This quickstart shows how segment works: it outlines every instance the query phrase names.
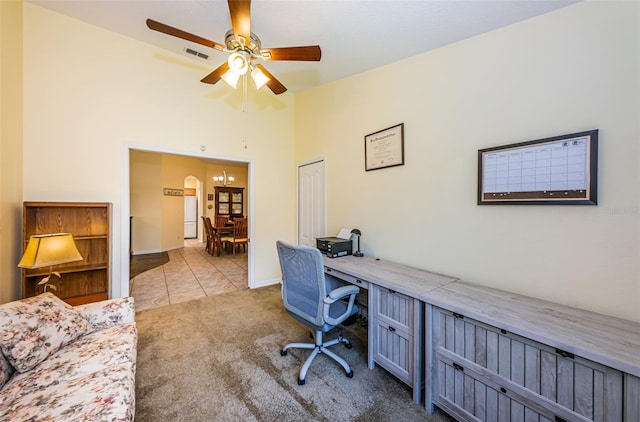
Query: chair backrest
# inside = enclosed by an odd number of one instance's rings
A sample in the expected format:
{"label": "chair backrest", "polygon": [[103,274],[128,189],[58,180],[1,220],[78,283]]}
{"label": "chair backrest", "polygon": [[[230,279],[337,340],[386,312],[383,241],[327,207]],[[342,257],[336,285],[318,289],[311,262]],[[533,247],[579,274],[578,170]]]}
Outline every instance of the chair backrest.
{"label": "chair backrest", "polygon": [[229,220],[228,216],[224,215],[216,215],[215,218],[215,227],[217,228],[226,226]]}
{"label": "chair backrest", "polygon": [[233,236],[235,239],[242,238],[247,238],[247,219],[248,218],[244,217],[242,218],[238,218],[234,219],[234,231]]}
{"label": "chair backrest", "polygon": [[283,281],[282,294],[285,308],[296,315],[316,325],[324,325],[323,314],[323,301],[326,296],[326,290],[323,261],[321,253],[317,248],[305,246],[292,245],[278,240],[276,244],[280,263]]}
{"label": "chair backrest", "polygon": [[202,216],[203,222],[204,222],[205,230],[207,236],[213,236],[213,228],[210,217],[206,216]]}

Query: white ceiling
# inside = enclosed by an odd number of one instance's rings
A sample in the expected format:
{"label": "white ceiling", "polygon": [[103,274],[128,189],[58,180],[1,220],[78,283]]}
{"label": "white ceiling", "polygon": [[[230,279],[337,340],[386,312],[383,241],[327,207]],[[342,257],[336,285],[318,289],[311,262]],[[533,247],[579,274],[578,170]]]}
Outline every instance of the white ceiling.
{"label": "white ceiling", "polygon": [[[258,35],[264,48],[306,45],[320,45],[322,52],[322,62],[264,62],[265,67],[292,92],[304,90],[412,56],[575,3],[580,0],[253,0],[251,7],[251,31]],[[224,45],[224,34],[231,26],[226,0],[151,0],[26,0],[51,10],[199,61],[204,61],[184,52],[185,46],[209,55],[207,62],[213,70],[226,60],[227,54],[148,29],[144,20],[150,18]],[[158,62],[158,66],[172,65]]]}

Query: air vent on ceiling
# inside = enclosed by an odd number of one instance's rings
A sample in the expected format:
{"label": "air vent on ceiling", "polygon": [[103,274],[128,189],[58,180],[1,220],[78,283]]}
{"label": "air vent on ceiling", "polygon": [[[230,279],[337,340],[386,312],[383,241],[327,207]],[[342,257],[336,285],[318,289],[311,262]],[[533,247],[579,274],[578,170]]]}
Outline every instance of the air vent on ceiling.
{"label": "air vent on ceiling", "polygon": [[208,60],[209,56],[208,55],[197,51],[189,48],[185,48],[185,51],[189,54],[196,56],[205,60]]}

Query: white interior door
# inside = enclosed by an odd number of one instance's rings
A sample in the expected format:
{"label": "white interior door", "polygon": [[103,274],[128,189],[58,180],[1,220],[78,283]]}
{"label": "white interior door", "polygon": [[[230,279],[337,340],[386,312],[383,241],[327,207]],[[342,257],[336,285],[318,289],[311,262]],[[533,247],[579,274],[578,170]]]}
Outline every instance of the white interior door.
{"label": "white interior door", "polygon": [[323,159],[309,163],[303,164],[298,166],[298,244],[316,247],[316,238],[326,236],[326,207],[325,200],[326,196],[325,187],[325,163]]}

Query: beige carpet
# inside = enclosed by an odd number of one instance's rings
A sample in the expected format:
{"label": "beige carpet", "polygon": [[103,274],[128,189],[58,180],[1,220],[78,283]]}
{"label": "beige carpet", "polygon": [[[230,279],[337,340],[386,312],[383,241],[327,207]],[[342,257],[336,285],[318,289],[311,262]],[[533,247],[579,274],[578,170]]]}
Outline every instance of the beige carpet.
{"label": "beige carpet", "polygon": [[354,323],[345,332],[355,346],[350,350],[339,344],[331,348],[348,361],[354,372],[352,380],[346,377],[341,367],[324,355],[319,355],[309,369],[304,387],[297,384],[298,371],[309,351],[292,348],[287,356],[280,356],[280,348],[289,341],[309,342],[309,331],[285,313],[280,296],[279,285],[253,290],[244,290],[139,312],[136,316],[139,332],[136,390],[136,422],[178,421],[450,421],[443,415],[427,416],[423,407],[413,404],[410,389],[379,367],[369,371],[366,365],[366,328]]}

